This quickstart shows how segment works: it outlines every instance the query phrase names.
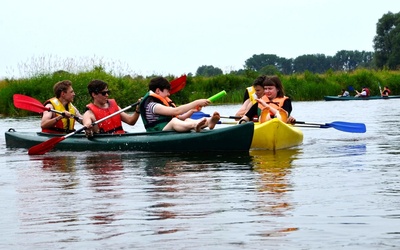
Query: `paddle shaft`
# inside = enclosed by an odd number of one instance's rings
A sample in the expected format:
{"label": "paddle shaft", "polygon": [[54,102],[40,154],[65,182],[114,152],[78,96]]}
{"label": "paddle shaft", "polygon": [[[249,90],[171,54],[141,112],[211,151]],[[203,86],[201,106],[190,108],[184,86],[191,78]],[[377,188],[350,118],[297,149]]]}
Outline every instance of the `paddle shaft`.
{"label": "paddle shaft", "polygon": [[302,124],[306,125],[319,126],[324,128],[328,128],[329,126],[327,124],[319,123],[312,123],[301,121],[295,121],[296,124]]}
{"label": "paddle shaft", "polygon": [[[211,117],[211,115],[209,114],[204,113],[200,111],[193,113],[192,118],[193,119],[199,119],[205,117]],[[237,116],[220,116],[220,118],[231,119],[240,119],[243,117]]]}
{"label": "paddle shaft", "polygon": [[[139,101],[132,104],[116,112],[109,115],[94,122],[90,125],[94,126],[108,119],[125,111],[139,104],[140,103]],[[65,137],[64,139],[82,131],[88,128],[85,126],[83,126],[83,127],[71,133],[64,136]]]}

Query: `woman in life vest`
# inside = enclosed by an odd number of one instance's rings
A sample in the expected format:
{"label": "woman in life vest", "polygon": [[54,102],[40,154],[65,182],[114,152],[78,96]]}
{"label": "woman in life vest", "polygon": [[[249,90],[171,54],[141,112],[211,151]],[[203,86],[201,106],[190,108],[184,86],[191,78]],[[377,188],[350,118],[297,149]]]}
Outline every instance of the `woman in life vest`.
{"label": "woman in life vest", "polygon": [[381,94],[382,97],[389,96],[391,93],[390,88],[389,90],[388,86],[384,86],[384,89]]}
{"label": "woman in life vest", "polygon": [[88,85],[88,92],[92,99],[92,103],[91,103],[86,106],[86,110],[83,116],[83,125],[87,128],[85,131],[86,135],[90,137],[95,133],[121,134],[125,133],[122,126],[122,121],[130,125],[135,125],[140,115],[140,111],[137,105],[136,110],[132,115],[122,112],[94,126],[90,125],[94,122],[119,111],[121,109],[117,103],[114,99],[109,99],[110,91],[106,82],[99,80],[92,80]]}
{"label": "woman in life vest", "polygon": [[69,133],[74,131],[75,121],[81,122],[82,116],[77,109],[72,103],[75,97],[75,93],[72,87],[72,82],[68,80],[64,80],[56,83],[53,87],[53,89],[55,96],[44,103],[45,107],[50,109],[55,110],[62,112],[62,115],[59,114],[52,111],[44,111],[42,116],[41,123],[42,132],[51,133]]}
{"label": "woman in life vest", "polygon": [[267,121],[273,118],[277,118],[287,123],[295,123],[295,119],[290,116],[292,109],[291,101],[289,97],[285,96],[284,89],[279,77],[275,76],[269,77],[262,75],[264,88],[264,94],[261,98],[257,98],[257,103],[253,105],[250,109],[239,121],[239,123],[250,121],[254,121],[254,117],[257,117],[259,122],[262,123]]}
{"label": "woman in life vest", "polygon": [[239,116],[241,117],[246,114],[249,109],[256,103],[258,102],[255,100],[261,98],[264,94],[264,90],[263,81],[265,80],[263,76],[260,76],[254,81],[252,86],[247,88],[246,89],[244,96],[244,100],[242,105],[235,115],[235,116]]}
{"label": "woman in life vest", "polygon": [[171,86],[167,79],[160,77],[154,77],[149,84],[149,91],[143,98],[140,105],[141,117],[143,121],[146,131],[171,131],[184,132],[192,130],[199,132],[206,127],[213,129],[220,119],[220,115],[216,112],[214,112],[213,116],[209,118],[203,118],[199,120],[195,120],[190,118],[194,112],[198,111],[203,107],[208,105],[212,102],[206,99],[199,99],[184,105],[176,106],[169,97],[170,95],[170,90]]}

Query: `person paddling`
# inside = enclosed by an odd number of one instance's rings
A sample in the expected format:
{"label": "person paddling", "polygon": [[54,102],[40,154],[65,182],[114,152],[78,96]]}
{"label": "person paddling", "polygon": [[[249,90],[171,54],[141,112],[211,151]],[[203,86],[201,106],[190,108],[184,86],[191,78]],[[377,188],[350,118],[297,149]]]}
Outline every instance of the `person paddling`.
{"label": "person paddling", "polygon": [[56,83],[53,87],[53,89],[55,96],[44,103],[44,107],[54,110],[62,112],[62,115],[56,113],[51,111],[44,111],[41,120],[41,124],[42,132],[51,133],[60,133],[65,134],[74,131],[75,121],[82,123],[82,116],[76,107],[72,103],[75,97],[75,93],[72,87],[72,82],[69,80],[64,80]]}
{"label": "person paddling", "polygon": [[92,80],[88,85],[88,91],[93,101],[86,106],[86,110],[83,116],[83,125],[87,128],[85,132],[88,137],[91,137],[95,133],[121,134],[125,133],[122,126],[122,121],[130,125],[135,125],[140,115],[140,112],[138,106],[136,106],[136,111],[131,115],[123,112],[108,119],[98,124],[93,127],[92,123],[105,117],[117,112],[121,109],[118,105],[116,101],[108,98],[111,93],[106,82],[99,80]]}
{"label": "person paddling", "polygon": [[385,97],[389,96],[391,92],[389,88],[387,87],[389,86],[384,86],[384,89],[381,94],[382,97]]}

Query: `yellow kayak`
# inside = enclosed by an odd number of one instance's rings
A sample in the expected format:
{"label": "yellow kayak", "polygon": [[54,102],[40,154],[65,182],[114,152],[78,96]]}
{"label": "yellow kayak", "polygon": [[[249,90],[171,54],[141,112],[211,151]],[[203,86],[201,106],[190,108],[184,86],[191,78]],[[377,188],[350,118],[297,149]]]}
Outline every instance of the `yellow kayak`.
{"label": "yellow kayak", "polygon": [[300,145],[303,141],[303,132],[299,129],[291,125],[287,124],[276,118],[261,124],[255,123],[253,139],[251,145],[251,149],[256,150],[260,149],[261,150],[276,150],[288,148]]}

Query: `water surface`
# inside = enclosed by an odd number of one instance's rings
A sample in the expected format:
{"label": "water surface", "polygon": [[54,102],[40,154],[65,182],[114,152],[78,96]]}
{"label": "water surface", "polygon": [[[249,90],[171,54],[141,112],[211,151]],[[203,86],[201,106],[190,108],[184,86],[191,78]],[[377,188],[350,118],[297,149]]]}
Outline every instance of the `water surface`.
{"label": "water surface", "polygon": [[[5,249],[228,249],[397,249],[400,245],[400,171],[399,100],[376,100],[370,101],[327,102],[294,102],[294,116],[300,121],[326,123],[336,121],[359,122],[367,124],[367,132],[363,134],[346,133],[332,128],[301,128],[304,133],[304,143],[297,148],[275,151],[252,151],[241,154],[161,154],[134,152],[49,152],[41,156],[27,156],[27,149],[5,149],[4,133],[9,127],[21,131],[38,131],[39,116],[18,119],[0,118],[0,173],[1,201],[0,247]],[[210,113],[217,109],[222,115],[234,115],[238,105],[206,107],[203,112]],[[142,124],[124,128],[129,131],[143,131]]]}

